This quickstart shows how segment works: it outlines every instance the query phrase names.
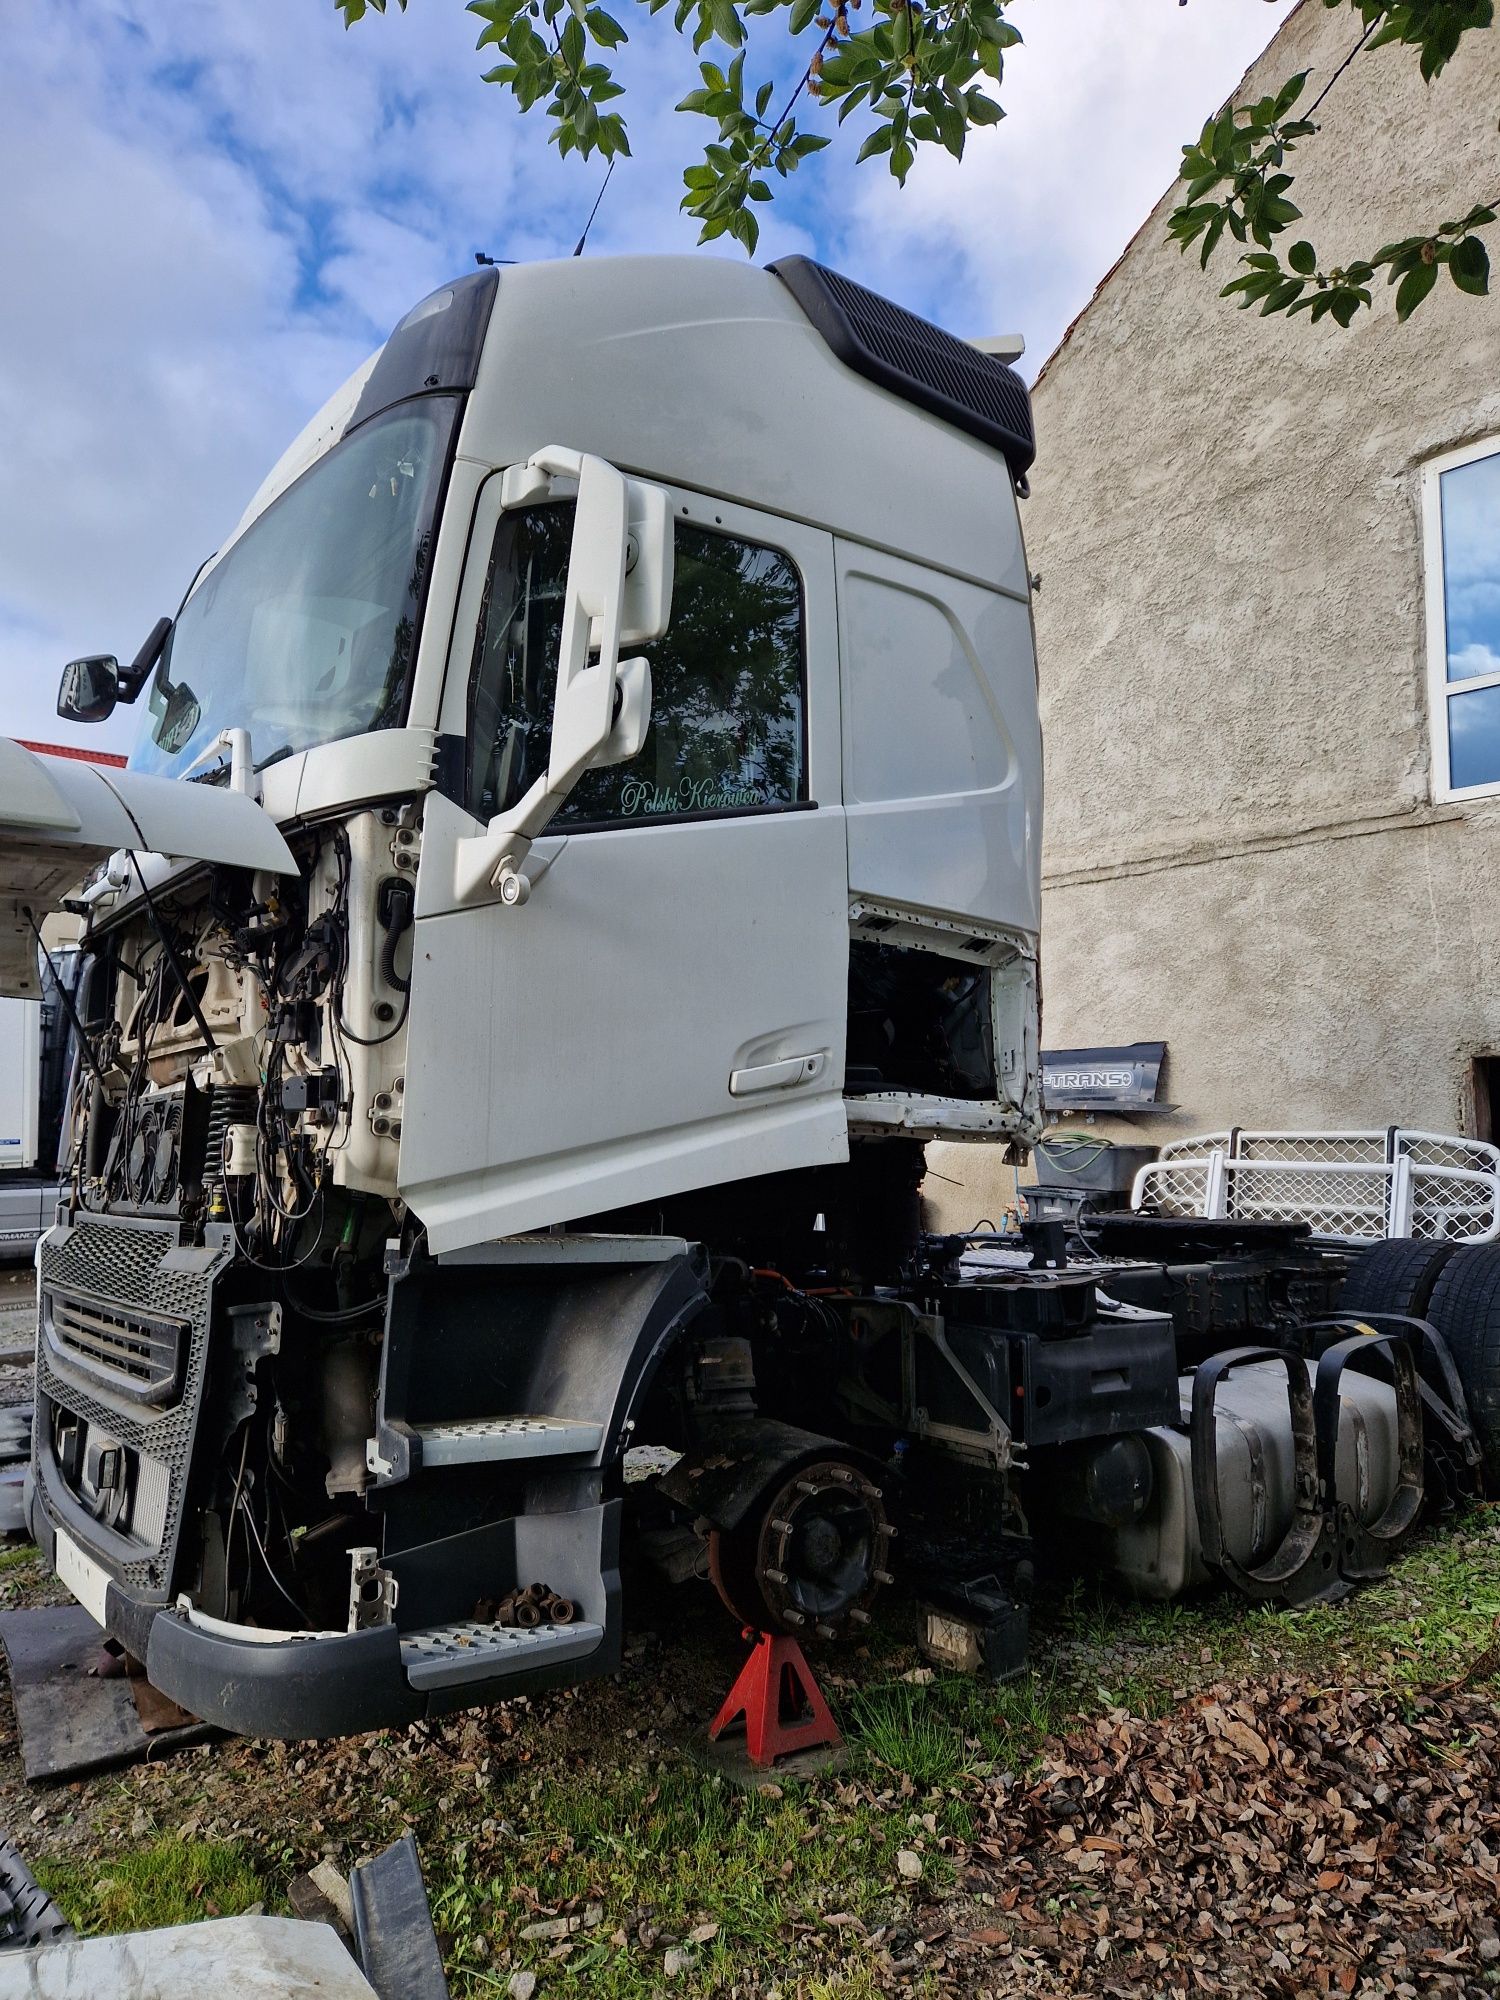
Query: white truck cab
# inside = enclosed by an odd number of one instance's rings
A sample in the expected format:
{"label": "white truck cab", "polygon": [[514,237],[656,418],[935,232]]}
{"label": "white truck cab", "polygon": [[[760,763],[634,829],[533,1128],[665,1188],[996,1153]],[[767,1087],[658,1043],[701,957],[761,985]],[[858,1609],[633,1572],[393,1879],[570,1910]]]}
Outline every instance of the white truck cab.
{"label": "white truck cab", "polygon": [[[1145,1429],[1180,1423],[1172,1319],[1100,1301],[1091,1278],[967,1277],[919,1229],[923,1142],[958,1137],[1024,1150],[1037,1135],[1040,726],[1019,498],[1033,454],[1028,395],[1012,369],[801,257],[759,271],[711,258],[640,258],[483,269],[424,299],[309,425],[131,668],[100,656],[67,669],[62,708],[83,719],[139,699],[142,731],[125,773],[69,766],[0,742],[0,991],[29,992],[42,916],[65,901],[88,919],[63,1217],[40,1249],[33,1530],[62,1577],[170,1696],[229,1727],[293,1737],[372,1727],[611,1668],[620,1658],[622,1558],[711,1578],[741,1620],[827,1639],[858,1630],[888,1572],[895,1515],[930,1591],[1024,1570],[1029,1531],[1021,1496],[1056,1470],[1062,1512],[1144,1503]],[[632,1451],[656,1445],[653,1476],[626,1481]]]}

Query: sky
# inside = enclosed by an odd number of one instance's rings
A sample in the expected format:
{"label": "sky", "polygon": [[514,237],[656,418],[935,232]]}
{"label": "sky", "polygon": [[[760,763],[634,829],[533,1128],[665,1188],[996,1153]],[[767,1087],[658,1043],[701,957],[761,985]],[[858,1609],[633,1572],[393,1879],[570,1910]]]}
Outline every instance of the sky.
{"label": "sky", "polygon": [[[327,0],[0,0],[0,273],[0,733],[126,751],[134,738],[138,709],[89,730],[55,717],[60,664],[81,652],[133,653],[159,614],[170,613],[292,435],[416,300],[484,253],[519,260],[569,254],[602,180],[598,162],[559,161],[540,110],[522,118],[504,93],[482,83],[475,22],[458,0],[420,0],[347,31]],[[924,157],[901,191],[878,160],[855,167],[856,144],[836,145],[806,164],[763,219],[757,263],[802,250],[965,336],[1022,332],[1033,374],[1173,177],[1180,147],[1228,95],[1284,16],[1286,0],[1015,0],[1010,16],[1026,40],[1007,60],[1004,122],[974,137],[963,162]],[[678,212],[680,173],[711,128],[671,108],[698,81],[693,54],[669,20],[617,5],[633,41],[616,57],[633,141],[593,225],[588,254],[694,250],[696,228]]]}

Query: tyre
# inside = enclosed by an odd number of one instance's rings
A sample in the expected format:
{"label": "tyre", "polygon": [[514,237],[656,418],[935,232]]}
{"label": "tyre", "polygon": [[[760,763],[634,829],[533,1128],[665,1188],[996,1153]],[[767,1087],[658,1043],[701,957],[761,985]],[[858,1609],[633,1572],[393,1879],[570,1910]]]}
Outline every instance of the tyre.
{"label": "tyre", "polygon": [[1378,1243],[1361,1253],[1345,1277],[1337,1305],[1340,1312],[1391,1313],[1425,1317],[1434,1286],[1457,1247],[1449,1243],[1394,1239]]}
{"label": "tyre", "polygon": [[1468,1401],[1470,1418],[1484,1454],[1487,1490],[1500,1492],[1500,1244],[1457,1246],[1438,1274],[1425,1314],[1446,1341]]}

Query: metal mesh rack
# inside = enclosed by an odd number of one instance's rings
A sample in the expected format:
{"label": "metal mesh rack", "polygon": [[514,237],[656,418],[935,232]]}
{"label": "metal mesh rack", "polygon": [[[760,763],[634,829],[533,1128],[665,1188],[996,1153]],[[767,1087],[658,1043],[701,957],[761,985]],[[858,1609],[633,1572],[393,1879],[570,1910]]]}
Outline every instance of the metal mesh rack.
{"label": "metal mesh rack", "polygon": [[1480,1140],[1393,1127],[1344,1131],[1253,1131],[1237,1129],[1170,1142],[1136,1177],[1131,1204],[1138,1212],[1159,1216],[1306,1223],[1314,1236],[1331,1241],[1356,1243],[1408,1237],[1457,1242],[1488,1242],[1500,1235],[1500,1149]]}

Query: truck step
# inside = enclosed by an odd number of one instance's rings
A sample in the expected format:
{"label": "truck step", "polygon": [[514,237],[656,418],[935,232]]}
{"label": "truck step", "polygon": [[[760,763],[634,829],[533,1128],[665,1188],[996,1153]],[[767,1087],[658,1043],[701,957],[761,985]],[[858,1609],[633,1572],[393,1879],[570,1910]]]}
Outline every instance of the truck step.
{"label": "truck step", "polygon": [[568,1625],[521,1628],[469,1620],[410,1631],[400,1637],[400,1651],[408,1682],[415,1688],[443,1687],[490,1680],[587,1655],[603,1642],[604,1626],[584,1621]]}
{"label": "truck step", "polygon": [[501,1460],[571,1455],[596,1451],[603,1436],[602,1426],[555,1417],[515,1417],[450,1422],[418,1427],[424,1467],[442,1466]]}

